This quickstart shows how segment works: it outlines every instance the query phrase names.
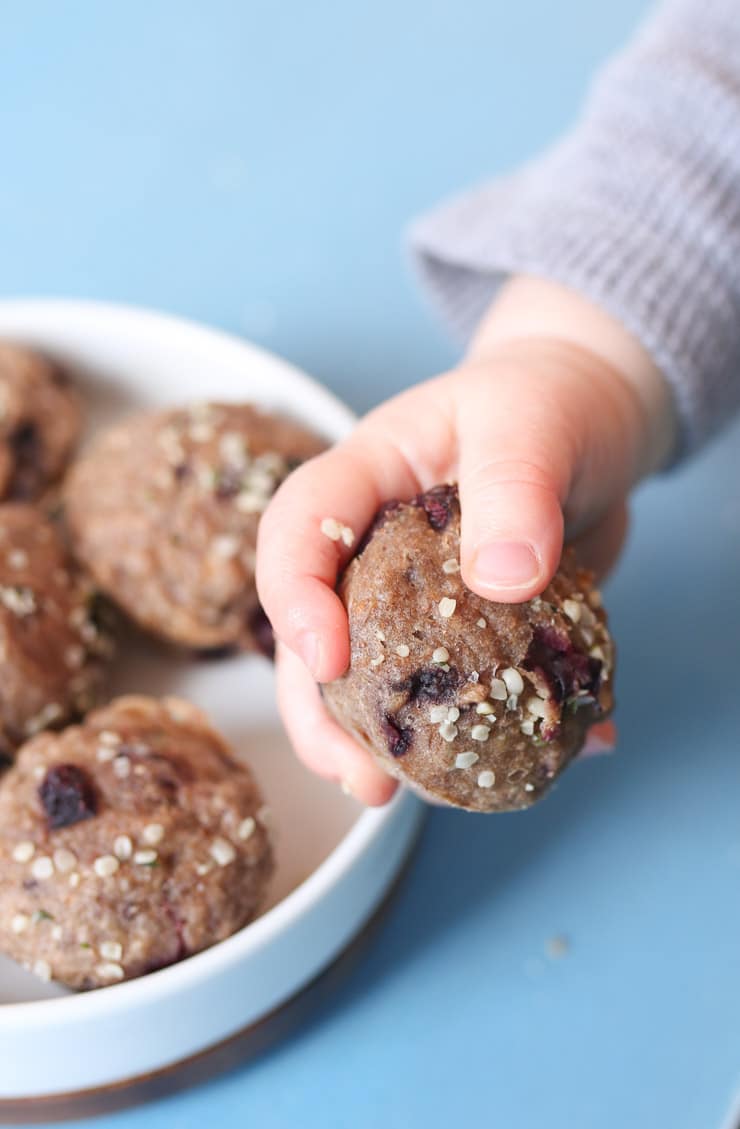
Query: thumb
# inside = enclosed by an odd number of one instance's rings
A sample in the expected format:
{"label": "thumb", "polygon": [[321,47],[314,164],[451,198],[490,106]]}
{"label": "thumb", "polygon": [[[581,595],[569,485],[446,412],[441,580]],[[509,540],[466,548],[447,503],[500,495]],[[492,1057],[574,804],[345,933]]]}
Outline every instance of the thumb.
{"label": "thumb", "polygon": [[460,397],[458,410],[459,484],[462,515],[461,564],[464,582],[483,597],[508,603],[532,599],[549,583],[561,558],[566,514],[569,533],[576,533],[596,521],[625,491],[633,475],[636,406],[630,389],[611,371],[594,374],[554,361],[545,354],[546,364],[497,361],[473,372],[474,390],[469,389]]}

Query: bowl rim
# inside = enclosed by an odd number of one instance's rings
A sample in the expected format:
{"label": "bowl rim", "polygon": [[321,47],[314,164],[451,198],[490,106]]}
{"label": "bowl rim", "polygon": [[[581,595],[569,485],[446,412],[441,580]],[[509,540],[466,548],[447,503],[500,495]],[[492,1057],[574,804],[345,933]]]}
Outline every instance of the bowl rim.
{"label": "bowl rim", "polygon": [[[348,831],[313,872],[279,902],[230,937],[178,963],[134,979],[88,992],[0,1005],[0,1031],[62,1022],[94,1019],[97,1015],[128,1011],[143,1002],[152,1003],[242,962],[249,953],[259,950],[288,929],[344,878],[394,819],[398,810],[413,798],[402,786],[385,806],[362,810]],[[108,318],[112,321],[143,324],[148,330],[201,338],[201,343],[249,356],[280,370],[315,399],[331,407],[337,423],[330,430],[350,429],[357,417],[337,396],[291,362],[230,332],[203,324],[192,319],[138,305],[76,298],[0,298],[0,322],[7,315],[29,323],[17,326],[20,339],[25,330],[33,330],[33,319],[55,316]],[[13,334],[13,329],[0,325],[1,332]]]}
{"label": "bowl rim", "polygon": [[[349,430],[357,423],[358,417],[337,395],[295,363],[273,352],[269,348],[222,328],[201,322],[192,317],[137,304],[97,299],[45,296],[21,297],[0,297],[0,320],[7,314],[29,322],[18,330],[21,335],[27,330],[33,331],[33,320],[36,316],[43,317],[58,316],[107,318],[114,322],[138,322],[153,330],[173,335],[185,333],[233,354],[246,353],[277,370],[282,370],[288,379],[293,379],[309,390],[314,397],[332,409],[340,426]],[[0,327],[0,333],[13,335],[14,330]],[[334,441],[340,437],[326,436]]]}

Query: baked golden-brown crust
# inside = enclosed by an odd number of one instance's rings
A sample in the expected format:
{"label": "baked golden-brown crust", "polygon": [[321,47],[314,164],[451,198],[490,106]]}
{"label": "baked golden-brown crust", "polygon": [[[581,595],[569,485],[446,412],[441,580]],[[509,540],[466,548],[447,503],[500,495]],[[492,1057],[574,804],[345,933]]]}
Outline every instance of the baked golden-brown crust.
{"label": "baked golden-brown crust", "polygon": [[238,762],[199,709],[181,700],[128,696],[90,714],[83,725],[37,736],[20,750],[16,764],[0,781],[0,949],[45,978],[53,978],[78,989],[102,986],[164,967],[233,934],[255,915],[263,899],[273,865],[261,796],[248,767]]}
{"label": "baked golden-brown crust", "polygon": [[537,800],[582,746],[589,726],[612,710],[613,649],[600,599],[589,573],[577,567],[572,551],[566,551],[556,576],[541,597],[524,604],[497,604],[479,597],[464,585],[459,570],[460,512],[456,487],[440,486],[409,503],[386,505],[340,581],[339,592],[348,610],[352,662],[346,675],[322,689],[329,711],[391,773],[431,799],[476,811],[500,811],[527,807]]}
{"label": "baked golden-brown crust", "polygon": [[49,486],[60,478],[76,446],[81,428],[81,411],[79,399],[65,372],[55,363],[34,351],[0,340],[0,500],[35,501],[41,498]]}
{"label": "baked golden-brown crust", "polygon": [[215,649],[232,646],[267,649],[254,581],[256,538],[260,515],[278,485],[297,464],[318,453],[325,445],[299,425],[244,404],[202,404],[188,408],[142,413],[101,434],[70,472],[65,487],[65,510],[75,549],[103,590],[143,627],[167,640],[196,649]]}
{"label": "baked golden-brown crust", "polygon": [[100,605],[93,583],[71,558],[57,529],[35,506],[18,503],[0,504],[0,752],[7,757],[22,741],[44,728],[74,719],[91,706],[100,687],[113,640],[100,620]]}

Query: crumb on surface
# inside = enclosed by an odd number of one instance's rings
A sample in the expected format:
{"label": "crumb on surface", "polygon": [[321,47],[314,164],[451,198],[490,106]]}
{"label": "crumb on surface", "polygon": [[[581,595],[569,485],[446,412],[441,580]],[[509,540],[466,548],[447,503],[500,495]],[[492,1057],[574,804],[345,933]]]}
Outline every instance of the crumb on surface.
{"label": "crumb on surface", "polygon": [[351,527],[332,517],[326,517],[321,521],[320,530],[328,539],[337,542],[341,541],[346,547],[351,548],[355,540],[355,534]]}
{"label": "crumb on surface", "polygon": [[546,955],[553,960],[561,959],[567,955],[570,950],[570,941],[565,935],[557,934],[548,939],[545,946]]}

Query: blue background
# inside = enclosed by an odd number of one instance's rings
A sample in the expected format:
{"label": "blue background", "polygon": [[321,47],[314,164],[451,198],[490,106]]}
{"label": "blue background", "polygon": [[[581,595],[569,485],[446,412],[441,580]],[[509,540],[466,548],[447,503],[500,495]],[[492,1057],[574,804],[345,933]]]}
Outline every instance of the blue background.
{"label": "blue background", "polygon": [[[315,1020],[267,1056],[201,1089],[99,1123],[128,1129],[203,1126],[430,1127],[481,1124],[509,1129],[692,1129],[717,1126],[740,1077],[740,822],[738,818],[740,703],[737,687],[740,551],[738,429],[692,465],[640,492],[631,544],[608,595],[621,652],[620,754],[579,766],[543,806],[524,816],[485,819],[444,812],[431,814],[413,870],[370,954]],[[590,0],[455,0],[196,2],[0,1],[0,294],[95,296],[158,306],[243,333],[294,359],[359,409],[451,363],[455,353],[419,303],[401,254],[399,233],[410,216],[451,190],[526,158],[569,123],[598,62],[623,41],[645,7],[639,0],[597,5]],[[568,953],[557,960],[546,952],[549,937],[568,936]]]}

